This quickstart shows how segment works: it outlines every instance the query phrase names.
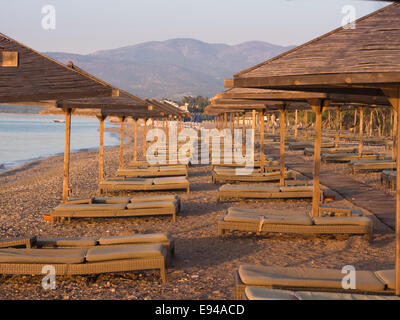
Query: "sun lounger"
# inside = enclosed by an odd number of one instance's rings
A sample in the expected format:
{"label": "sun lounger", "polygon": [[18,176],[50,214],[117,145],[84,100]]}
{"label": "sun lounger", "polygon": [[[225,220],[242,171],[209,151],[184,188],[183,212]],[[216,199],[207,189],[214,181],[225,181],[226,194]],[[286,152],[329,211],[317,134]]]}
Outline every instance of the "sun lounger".
{"label": "sun lounger", "polygon": [[155,269],[160,271],[162,282],[166,283],[166,248],[161,244],[154,244],[132,245],[97,246],[89,248],[58,248],[54,249],[24,248],[6,248],[0,249],[0,274],[43,275],[42,270],[44,266],[50,265],[55,268],[56,275],[83,275],[120,272],[128,272],[138,270],[151,270]]}
{"label": "sun lounger", "polygon": [[322,216],[312,218],[306,213],[296,216],[274,215],[268,214],[268,210],[262,209],[234,208],[229,208],[224,216],[218,223],[218,235],[222,236],[230,231],[253,232],[259,235],[262,233],[287,233],[312,235],[323,234],[358,234],[365,235],[368,241],[372,240],[373,228],[373,221],[368,217],[359,214],[352,216],[350,211],[348,214],[347,208],[333,207],[324,207],[320,212]]}
{"label": "sun lounger", "polygon": [[185,176],[177,176],[175,177],[145,178],[125,178],[123,177],[109,178],[100,182],[99,185],[99,190],[100,194],[107,194],[111,192],[116,192],[123,191],[127,192],[146,191],[171,190],[176,190],[185,189],[189,194],[189,182]]}
{"label": "sun lounger", "polygon": [[[242,175],[236,174],[236,170],[229,170],[219,169],[215,168],[212,173],[212,181],[215,183],[223,183],[230,182],[228,183],[243,182],[275,182],[280,180],[280,171],[274,171],[262,173],[258,172],[261,170],[253,170],[256,171],[250,174]],[[292,170],[287,170],[285,173],[285,179],[296,179],[296,172]]]}
{"label": "sun lounger", "polygon": [[[306,148],[312,148],[314,147],[314,143],[310,141],[305,141],[303,142],[292,142],[288,143],[288,146],[289,150],[295,151],[296,150],[303,150]],[[321,144],[321,148],[333,148],[335,145],[335,143],[333,142],[324,142]]]}
{"label": "sun lounger", "polygon": [[187,176],[187,170],[186,166],[180,165],[173,166],[164,166],[146,167],[128,168],[118,169],[115,176],[136,177],[152,177],[175,176]]}
{"label": "sun lounger", "polygon": [[247,286],[243,295],[243,300],[375,300],[400,300],[400,297],[395,296],[381,295],[376,295],[348,293],[326,292],[294,291],[275,289],[257,287]]}
{"label": "sun lounger", "polygon": [[[301,199],[307,198],[312,199],[313,195],[313,187],[308,185],[296,186],[297,185],[289,186],[270,185],[264,184],[238,184],[240,185],[225,184],[220,187],[218,193],[218,201],[222,201],[229,198],[236,199]],[[321,191],[321,199],[323,199],[323,191]]]}
{"label": "sun lounger", "polygon": [[[337,148],[321,148],[321,154],[329,154],[348,153],[357,153],[358,149],[359,148],[353,147],[339,147]],[[313,156],[314,154],[314,149],[313,147],[311,148],[305,148],[304,151],[304,155],[307,156]]]}
{"label": "sun lounger", "polygon": [[348,162],[356,160],[384,160],[384,156],[376,153],[368,153],[366,152],[361,154],[357,153],[349,153],[327,154],[322,154],[321,157],[322,162],[326,163],[329,162]]}
{"label": "sun lounger", "polygon": [[175,195],[160,195],[156,196],[128,197],[101,197],[85,199],[79,199],[71,200],[56,207],[50,214],[51,220],[56,221],[63,221],[66,217],[69,221],[73,218],[92,218],[104,217],[102,218],[119,217],[146,216],[155,215],[171,215],[174,223],[176,220],[176,216],[180,211],[181,206],[180,197]]}
{"label": "sun lounger", "polygon": [[382,184],[389,189],[394,191],[396,187],[396,179],[397,171],[393,170],[383,170],[381,174],[381,184]]}
{"label": "sun lounger", "polygon": [[395,286],[395,270],[365,271],[356,271],[356,289],[343,289],[342,285],[342,281],[345,275],[338,269],[308,268],[310,267],[283,267],[271,266],[249,265],[240,265],[238,270],[235,270],[235,285],[234,298],[238,300],[242,299],[246,286],[288,290],[352,293],[386,294],[393,295]]}
{"label": "sun lounger", "polygon": [[396,167],[396,162],[391,160],[354,160],[349,163],[349,165],[353,173],[359,172],[362,171],[382,171],[388,169],[395,169]]}

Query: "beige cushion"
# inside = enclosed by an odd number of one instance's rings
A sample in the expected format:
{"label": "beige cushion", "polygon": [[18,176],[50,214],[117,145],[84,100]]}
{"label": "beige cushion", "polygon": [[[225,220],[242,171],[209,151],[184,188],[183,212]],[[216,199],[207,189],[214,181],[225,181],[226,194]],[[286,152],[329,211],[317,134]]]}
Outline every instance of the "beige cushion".
{"label": "beige cushion", "polygon": [[94,262],[115,260],[132,259],[138,258],[157,257],[163,255],[163,246],[160,244],[147,244],[143,245],[129,245],[107,246],[101,246],[88,249],[86,256],[86,260],[89,262]]}
{"label": "beige cushion", "polygon": [[357,216],[346,217],[346,216],[340,217],[342,216],[334,216],[332,217],[317,217],[313,218],[315,226],[316,225],[353,225],[366,226],[370,226],[374,223],[373,222],[369,217]]}
{"label": "beige cushion", "polygon": [[169,234],[163,233],[158,233],[156,234],[139,234],[127,235],[117,236],[101,237],[99,240],[99,244],[102,245],[114,245],[118,244],[139,243],[147,242],[152,243],[158,243],[167,241],[171,241],[171,237]]}
{"label": "beige cushion", "polygon": [[93,199],[94,198],[72,198],[67,201],[68,204],[87,204],[92,203]]}
{"label": "beige cushion", "polygon": [[187,182],[188,181],[185,176],[177,176],[175,177],[169,177],[155,178],[153,179],[153,183],[154,185],[165,184],[170,184]]}
{"label": "beige cushion", "polygon": [[175,202],[173,201],[146,201],[144,202],[139,202],[129,203],[127,206],[128,209],[139,209],[154,208],[158,208],[175,207]]}
{"label": "beige cushion", "polygon": [[58,211],[64,211],[68,210],[79,211],[88,211],[109,210],[122,210],[126,209],[126,204],[71,204],[65,203],[67,204],[62,204],[58,206],[53,210]]}
{"label": "beige cushion", "polygon": [[356,294],[348,293],[323,292],[312,292],[300,291],[294,293],[298,300],[400,300],[400,297],[395,296],[381,295]]}
{"label": "beige cushion", "polygon": [[0,241],[0,248],[18,247],[22,246],[26,246],[26,245],[35,243],[37,238],[35,237],[37,236],[34,236],[30,237],[18,237],[14,238],[2,239]]}
{"label": "beige cushion", "polygon": [[[273,286],[271,285],[294,287],[325,288],[331,288],[342,289],[342,279],[346,275],[340,272],[342,270],[317,268],[291,267],[259,266],[248,265],[241,265],[239,268],[239,274],[242,281],[243,282],[248,285],[256,285]],[[377,278],[373,272],[369,271],[357,271],[356,276],[356,289],[364,291],[383,291],[385,287],[384,283]]]}
{"label": "beige cushion", "polygon": [[222,186],[221,186],[219,190],[222,191],[244,192],[270,192],[274,193],[274,192],[278,193],[279,191],[279,186],[268,185],[260,184],[247,184],[235,185],[227,184]]}
{"label": "beige cushion", "polygon": [[280,191],[283,192],[312,192],[313,190],[313,186],[307,186],[301,185],[303,186],[284,186],[280,187]]}
{"label": "beige cushion", "polygon": [[130,197],[97,197],[93,199],[93,203],[96,204],[125,204],[129,203],[130,199]]}
{"label": "beige cushion", "polygon": [[66,249],[0,249],[0,263],[27,263],[34,264],[74,264],[83,263],[87,249]]}
{"label": "beige cushion", "polygon": [[256,216],[241,214],[228,214],[224,217],[224,221],[231,222],[241,222],[254,223],[261,224],[261,217],[263,217],[262,224],[271,224],[294,225],[312,225],[312,221],[311,218],[304,216],[294,217],[290,216]]}
{"label": "beige cushion", "polygon": [[396,287],[395,282],[395,271],[394,269],[391,269],[387,270],[380,270],[376,272],[375,273],[376,276],[385,283],[388,289],[395,290]]}
{"label": "beige cushion", "polygon": [[99,183],[102,184],[108,184],[113,185],[117,184],[124,185],[136,185],[140,186],[149,185],[149,187],[152,183],[152,179],[136,178],[127,178],[123,180],[122,179],[114,180],[105,180]]}
{"label": "beige cushion", "polygon": [[41,246],[67,247],[87,247],[94,246],[98,243],[96,238],[37,238],[36,245],[40,247]]}
{"label": "beige cushion", "polygon": [[179,201],[179,196],[175,195],[151,195],[147,196],[136,196],[130,199],[130,202],[133,203],[137,202],[156,201]]}
{"label": "beige cushion", "polygon": [[245,294],[248,300],[298,300],[295,296],[293,292],[285,290],[274,289],[255,287],[247,286],[245,289]]}

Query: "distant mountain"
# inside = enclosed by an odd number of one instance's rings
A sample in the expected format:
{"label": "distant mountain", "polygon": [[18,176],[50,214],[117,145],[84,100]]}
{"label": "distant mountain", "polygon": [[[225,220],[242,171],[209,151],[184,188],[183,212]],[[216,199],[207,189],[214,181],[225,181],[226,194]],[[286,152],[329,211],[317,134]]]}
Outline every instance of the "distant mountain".
{"label": "distant mountain", "polygon": [[71,61],[78,66],[114,85],[142,97],[146,97],[178,99],[185,95],[202,95],[210,97],[223,89],[223,78],[231,78],[233,74],[268,59],[292,48],[281,46],[259,41],[246,42],[238,45],[212,44],[193,39],[173,39],[161,42],[157,41],[148,42],[116,49],[98,51],[87,55],[72,54],[59,52],[49,52],[45,54],[64,63]]}

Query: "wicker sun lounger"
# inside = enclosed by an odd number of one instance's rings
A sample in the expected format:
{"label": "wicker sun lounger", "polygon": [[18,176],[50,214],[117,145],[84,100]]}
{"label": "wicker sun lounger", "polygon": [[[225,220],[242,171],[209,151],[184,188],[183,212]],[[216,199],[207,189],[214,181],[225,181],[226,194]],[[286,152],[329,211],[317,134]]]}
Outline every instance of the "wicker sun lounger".
{"label": "wicker sun lounger", "polygon": [[[288,146],[289,150],[295,151],[296,150],[303,150],[306,148],[312,148],[314,147],[314,143],[309,141],[310,142],[305,141],[303,142],[292,142],[288,143]],[[335,145],[335,143],[333,142],[324,142],[321,144],[321,148],[333,148]]]}
{"label": "wicker sun lounger", "polygon": [[301,267],[284,267],[251,265],[240,265],[238,270],[234,272],[235,282],[234,299],[238,300],[242,299],[246,286],[259,287],[275,289],[321,292],[331,292],[372,294],[393,295],[395,286],[395,270],[365,271],[356,271],[356,289],[343,289],[342,282],[344,275],[340,269],[307,268]]}
{"label": "wicker sun lounger", "polygon": [[[371,241],[373,232],[373,221],[369,217],[357,215],[357,216],[344,216],[348,214],[346,208],[324,207],[320,212],[322,216],[312,218],[306,213],[300,216],[281,216],[271,215],[264,209],[233,208],[229,208],[226,214],[218,223],[218,235],[222,236],[229,232],[241,231],[242,232],[253,232],[259,235],[262,233],[287,233],[312,235],[323,234],[358,234],[365,235],[368,241]],[[333,211],[339,212],[338,216],[329,216]]]}
{"label": "wicker sun lounger", "polygon": [[[225,184],[219,188],[217,200],[222,201],[226,199],[296,199],[302,199],[307,198],[312,199],[313,195],[313,187],[310,185],[304,185],[300,186],[296,185],[290,186],[268,185],[264,184],[238,184],[234,185],[230,184]],[[321,199],[323,199],[323,191],[321,191]]]}
{"label": "wicker sun lounger", "polygon": [[0,274],[43,275],[42,270],[44,266],[52,265],[55,269],[56,275],[82,275],[123,272],[129,272],[137,270],[159,270],[163,284],[166,282],[166,248],[161,244],[144,244],[142,245],[128,245],[98,246],[87,248],[58,248],[54,249],[32,248],[4,248],[0,249]]}
{"label": "wicker sun lounger", "polygon": [[146,178],[125,178],[123,177],[111,178],[104,180],[99,183],[99,190],[100,194],[107,194],[111,192],[118,192],[123,191],[127,192],[146,191],[173,190],[178,190],[185,189],[189,194],[190,188],[188,179],[184,176],[178,176],[174,177]]}
{"label": "wicker sun lounger", "polygon": [[396,179],[397,171],[393,170],[383,170],[381,174],[381,184],[390,189],[394,191],[396,187]]}
{"label": "wicker sun lounger", "polygon": [[64,221],[66,217],[69,221],[73,218],[95,218],[104,217],[102,218],[119,217],[146,216],[155,215],[171,215],[174,223],[176,220],[176,215],[180,212],[181,206],[180,197],[175,195],[154,195],[156,196],[126,197],[99,197],[95,198],[71,200],[58,206],[51,211],[50,216],[52,221]]}
{"label": "wicker sun lounger", "polygon": [[349,165],[353,173],[359,172],[362,171],[382,171],[388,169],[395,169],[396,167],[396,162],[391,160],[354,160],[349,163]]}
{"label": "wicker sun lounger", "polygon": [[[275,182],[280,180],[280,171],[275,171],[263,173],[258,172],[254,172],[250,174],[244,175],[237,175],[235,170],[226,170],[214,169],[212,173],[212,181],[215,183],[225,183],[230,182],[228,183],[243,182]],[[285,179],[296,179],[296,172],[292,170],[285,171]]]}
{"label": "wicker sun lounger", "polygon": [[375,300],[400,300],[400,297],[395,296],[381,295],[374,295],[350,293],[326,292],[321,292],[299,291],[286,290],[274,289],[258,287],[247,286],[243,295],[243,300]]}
{"label": "wicker sun lounger", "polygon": [[348,162],[356,160],[384,160],[384,156],[376,153],[368,153],[366,152],[361,154],[357,153],[349,153],[327,154],[322,154],[321,157],[321,161],[325,163],[330,162]]}

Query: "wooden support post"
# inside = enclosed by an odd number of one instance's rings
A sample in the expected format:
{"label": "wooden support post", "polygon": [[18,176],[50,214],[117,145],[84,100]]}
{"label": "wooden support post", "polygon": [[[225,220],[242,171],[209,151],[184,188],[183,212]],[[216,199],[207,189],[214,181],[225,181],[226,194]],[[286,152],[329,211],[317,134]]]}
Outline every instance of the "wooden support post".
{"label": "wooden support post", "polygon": [[398,111],[399,110],[393,109],[394,119],[393,129],[393,133],[392,156],[392,160],[395,161],[396,161],[397,157],[398,141],[399,141],[398,136],[399,131],[398,130],[398,115],[397,117]]}
{"label": "wooden support post", "polygon": [[285,182],[285,174],[286,176],[285,169],[285,112],[286,106],[283,106],[280,110],[280,186],[284,186]]}
{"label": "wooden support post", "polygon": [[340,107],[336,107],[336,130],[335,143],[335,147],[337,148],[339,144],[340,128]]}
{"label": "wooden support post", "polygon": [[[146,137],[147,133],[147,118],[144,118],[144,126],[143,143],[143,155],[144,159],[146,159],[147,145],[147,141]],[[157,121],[157,128],[158,126],[158,119]]]}
{"label": "wooden support post", "polygon": [[228,120],[228,116],[226,112],[224,114],[224,129],[227,128],[228,128],[228,123],[227,125]]}
{"label": "wooden support post", "polygon": [[65,112],[65,136],[64,157],[64,166],[63,183],[63,187],[62,200],[64,203],[68,200],[70,191],[69,184],[69,174],[70,152],[70,148],[71,126],[71,117],[72,109],[66,109]]}
{"label": "wooden support post", "polygon": [[[395,230],[396,236],[395,267],[395,292],[397,296],[400,296],[400,161],[397,161],[396,166],[396,204],[396,226]],[[395,119],[396,130],[395,134],[397,138],[400,131],[400,86],[389,89],[382,89],[392,105],[395,112]],[[397,156],[396,154],[397,159],[400,159],[400,148],[396,148]]]}
{"label": "wooden support post", "polygon": [[295,131],[294,136],[297,137],[298,133],[298,111],[296,108],[295,113]]}
{"label": "wooden support post", "polygon": [[252,111],[252,135],[254,143],[255,141],[255,130],[256,126],[255,128],[256,124],[256,111],[254,108]]}
{"label": "wooden support post", "polygon": [[308,112],[306,109],[304,112],[304,116],[305,132],[305,136],[307,140],[308,138]]}
{"label": "wooden support post", "polygon": [[372,136],[373,134],[373,111],[374,110],[370,109],[370,113],[369,126],[369,136]]}
{"label": "wooden support post", "polygon": [[103,181],[104,179],[104,121],[105,117],[103,116],[97,116],[98,119],[100,123],[100,133],[99,152],[99,181]]}
{"label": "wooden support post", "polygon": [[134,123],[134,155],[133,153],[134,157],[134,161],[137,161],[137,123],[138,119],[133,119]]}
{"label": "wooden support post", "polygon": [[124,168],[123,150],[124,141],[124,125],[125,117],[120,117],[120,146],[119,163],[119,167],[120,169]]}
{"label": "wooden support post", "polygon": [[260,172],[263,173],[264,173],[265,164],[264,145],[264,113],[263,111],[259,111],[259,117],[260,135]]}
{"label": "wooden support post", "polygon": [[361,156],[363,149],[363,112],[364,114],[363,109],[364,108],[360,108],[360,115],[359,132],[359,153]]}
{"label": "wooden support post", "polygon": [[314,154],[314,167],[313,184],[312,217],[319,217],[319,210],[320,196],[321,194],[319,181],[320,181],[321,154],[321,148],[322,136],[321,132],[322,120],[322,113],[325,105],[327,105],[328,101],[316,100],[312,100],[309,102],[316,116],[315,125],[315,131]]}

